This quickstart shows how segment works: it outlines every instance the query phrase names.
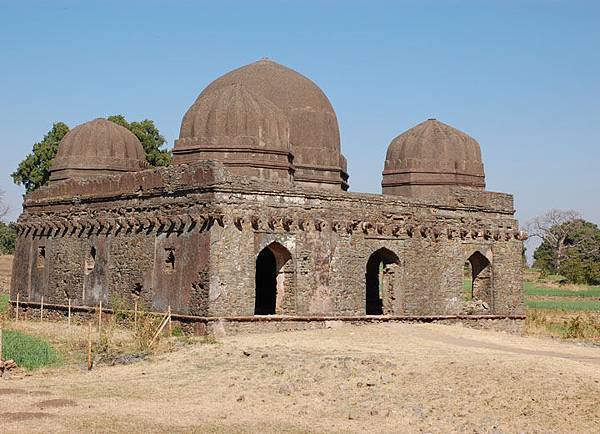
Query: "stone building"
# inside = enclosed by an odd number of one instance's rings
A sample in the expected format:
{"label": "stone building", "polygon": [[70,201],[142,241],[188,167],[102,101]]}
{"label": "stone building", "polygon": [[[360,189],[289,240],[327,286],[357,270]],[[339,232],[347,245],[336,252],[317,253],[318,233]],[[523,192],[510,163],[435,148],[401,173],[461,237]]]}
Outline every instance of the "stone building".
{"label": "stone building", "polygon": [[[140,141],[126,129],[101,118],[78,126],[63,139],[52,168],[50,184],[26,196],[18,227],[18,237],[12,283],[13,298],[19,292],[21,300],[61,305],[70,299],[74,305],[95,306],[101,301],[109,307],[116,299],[163,311],[169,306],[176,313],[213,318],[276,315],[293,317],[424,316],[492,315],[497,318],[523,316],[521,265],[523,232],[518,229],[511,195],[485,191],[485,179],[479,144],[472,137],[431,118],[393,139],[384,162],[383,195],[348,192],[348,175],[335,112],[327,97],[316,84],[293,70],[264,59],[219,77],[204,90],[185,114],[174,150],[173,166],[148,169]],[[465,298],[465,263],[469,264],[473,289]],[[468,299],[480,300],[475,310]]]}

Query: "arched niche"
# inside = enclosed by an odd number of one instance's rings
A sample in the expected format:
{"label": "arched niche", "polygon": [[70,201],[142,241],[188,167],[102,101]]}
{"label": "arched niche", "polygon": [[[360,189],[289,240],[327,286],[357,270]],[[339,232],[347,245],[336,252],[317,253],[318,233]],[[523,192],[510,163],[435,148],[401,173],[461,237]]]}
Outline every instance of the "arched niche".
{"label": "arched niche", "polygon": [[467,259],[465,263],[465,275],[467,279],[466,292],[466,301],[472,305],[473,309],[481,313],[491,312],[493,305],[493,273],[491,260],[479,251],[474,251]]}
{"label": "arched niche", "polygon": [[254,315],[288,314],[295,313],[293,274],[294,275],[292,256],[286,248],[277,242],[273,242],[260,251],[256,257],[255,280],[255,302]]}
{"label": "arched niche", "polygon": [[393,252],[386,248],[381,248],[371,254],[367,262],[365,280],[366,284],[365,311],[367,315],[381,315],[393,312],[393,303],[397,288],[394,287],[400,262],[398,256]]}

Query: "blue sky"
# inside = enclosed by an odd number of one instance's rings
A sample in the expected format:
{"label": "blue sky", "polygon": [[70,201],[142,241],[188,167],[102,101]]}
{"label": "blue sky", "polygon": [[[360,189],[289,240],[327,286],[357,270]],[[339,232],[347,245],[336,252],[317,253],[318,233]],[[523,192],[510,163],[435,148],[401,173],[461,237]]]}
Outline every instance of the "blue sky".
{"label": "blue sky", "polygon": [[97,117],[120,113],[131,120],[154,119],[171,146],[178,134],[181,118],[203,87],[218,76],[234,68],[267,56],[308,76],[323,88],[336,110],[340,124],[343,150],[349,162],[351,191],[379,192],[386,147],[394,136],[432,116],[474,136],[482,147],[489,190],[514,193],[518,217],[523,222],[551,208],[579,209],[587,219],[600,223],[600,1],[434,1],[380,2],[324,1],[272,2],[104,1],[92,2],[58,1],[22,1],[0,2],[0,188],[6,191],[15,217],[19,214],[22,189],[13,185],[9,174],[56,120],[72,126]]}

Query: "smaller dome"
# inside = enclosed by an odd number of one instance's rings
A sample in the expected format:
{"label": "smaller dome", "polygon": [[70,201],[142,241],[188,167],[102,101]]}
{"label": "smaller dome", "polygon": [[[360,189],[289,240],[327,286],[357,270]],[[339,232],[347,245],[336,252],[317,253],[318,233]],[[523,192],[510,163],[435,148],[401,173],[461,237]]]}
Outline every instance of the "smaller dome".
{"label": "smaller dome", "polygon": [[445,194],[449,191],[449,186],[460,186],[481,189],[485,189],[485,177],[479,142],[468,135],[435,119],[429,119],[393,139],[388,148],[383,175],[383,193],[411,196],[435,196]]}
{"label": "smaller dome", "polygon": [[125,172],[131,172],[146,169],[148,165],[143,147],[137,137],[126,128],[105,119],[99,118],[77,126],[71,130],[60,142],[57,154],[52,163],[50,181],[57,181],[77,177],[86,177]]}
{"label": "smaller dome", "polygon": [[211,160],[220,161],[234,174],[265,179],[290,181],[293,173],[292,157],[289,138],[290,132],[289,122],[283,111],[265,97],[255,94],[239,83],[237,83],[202,95],[188,110],[182,121],[179,140],[176,141],[173,152],[176,163],[185,163],[197,160]]}

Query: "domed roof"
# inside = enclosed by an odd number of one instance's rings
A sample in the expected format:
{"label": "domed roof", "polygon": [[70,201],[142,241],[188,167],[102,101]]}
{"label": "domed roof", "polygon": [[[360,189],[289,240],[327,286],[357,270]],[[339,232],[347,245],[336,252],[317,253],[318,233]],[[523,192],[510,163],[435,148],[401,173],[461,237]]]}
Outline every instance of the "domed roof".
{"label": "domed roof", "polygon": [[183,119],[180,132],[180,139],[176,141],[174,152],[176,163],[182,163],[197,159],[220,161],[234,173],[269,179],[289,180],[293,170],[289,139],[290,131],[289,123],[283,111],[266,98],[247,89],[245,85],[236,83],[201,95],[186,113]]}
{"label": "domed roof", "polygon": [[[254,94],[259,95],[273,102],[286,116],[290,125],[290,141],[296,169],[295,181],[317,184],[326,184],[347,189],[345,160],[340,153],[340,134],[336,115],[330,102],[321,89],[312,81],[295,71],[272,61],[264,59],[234,70],[218,78],[206,87],[193,105],[199,105],[203,98],[214,91],[238,82]],[[189,132],[184,118],[179,139],[185,138]]]}
{"label": "domed roof", "polygon": [[216,79],[203,90],[198,99],[215,90],[236,83],[240,83],[255,93],[263,96],[271,101],[286,113],[291,125],[290,140],[293,145],[301,145],[310,147],[317,146],[333,150],[340,150],[340,138],[337,118],[331,103],[323,92],[313,81],[293,70],[269,60],[264,59],[257,62],[238,68]]}
{"label": "domed roof", "polygon": [[74,177],[83,177],[122,172],[139,171],[148,167],[144,150],[142,145],[135,135],[126,128],[105,119],[99,118],[80,125],[71,130],[60,142],[57,154],[53,161],[51,169],[51,181],[56,181]]}
{"label": "domed roof", "polygon": [[397,187],[412,185],[426,185],[430,186],[443,185],[447,186],[454,185],[478,188],[485,188],[485,176],[479,143],[468,135],[435,119],[429,119],[393,139],[388,148],[385,164],[383,186],[385,194],[399,194]]}
{"label": "domed roof", "polygon": [[180,154],[183,149],[198,146],[258,146],[289,151],[289,123],[283,112],[277,106],[267,99],[250,91],[238,83],[223,88],[211,93],[202,94],[190,108],[185,115],[182,122],[180,133],[180,138],[177,142],[176,149]]}

